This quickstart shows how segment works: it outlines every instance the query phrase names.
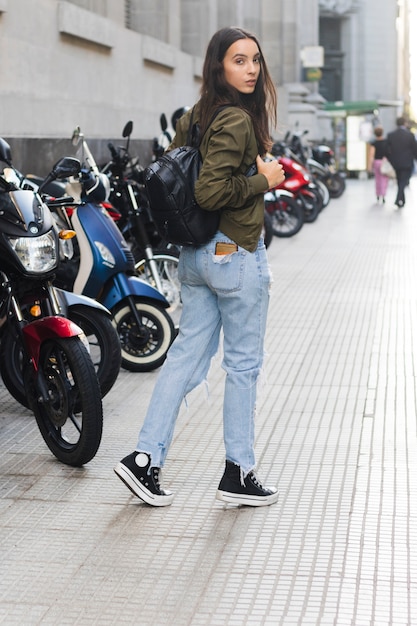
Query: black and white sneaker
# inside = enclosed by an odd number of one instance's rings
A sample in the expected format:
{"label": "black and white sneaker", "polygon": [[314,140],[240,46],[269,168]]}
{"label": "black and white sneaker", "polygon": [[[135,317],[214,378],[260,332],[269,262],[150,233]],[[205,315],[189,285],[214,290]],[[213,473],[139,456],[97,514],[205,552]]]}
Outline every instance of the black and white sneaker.
{"label": "black and white sneaker", "polygon": [[226,460],[226,467],[216,495],[217,499],[231,504],[253,506],[266,506],[275,503],[278,499],[279,495],[277,489],[273,487],[267,488],[263,487],[252,470],[244,479],[240,466]]}
{"label": "black and white sneaker", "polygon": [[172,503],[174,495],[172,492],[162,490],[159,483],[159,476],[160,468],[156,467],[150,467],[150,455],[139,452],[133,452],[120,461],[116,466],[114,470],[117,475],[134,494],[146,503],[153,506],[166,506]]}

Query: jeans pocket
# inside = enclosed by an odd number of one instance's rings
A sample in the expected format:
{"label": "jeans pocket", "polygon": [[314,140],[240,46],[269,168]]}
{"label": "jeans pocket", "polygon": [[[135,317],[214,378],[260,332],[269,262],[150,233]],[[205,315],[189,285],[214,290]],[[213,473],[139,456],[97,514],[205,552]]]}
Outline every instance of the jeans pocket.
{"label": "jeans pocket", "polygon": [[206,278],[208,286],[216,292],[229,293],[241,290],[244,276],[246,255],[246,251],[239,249],[238,251],[227,255],[214,255],[211,251],[207,250],[204,258]]}

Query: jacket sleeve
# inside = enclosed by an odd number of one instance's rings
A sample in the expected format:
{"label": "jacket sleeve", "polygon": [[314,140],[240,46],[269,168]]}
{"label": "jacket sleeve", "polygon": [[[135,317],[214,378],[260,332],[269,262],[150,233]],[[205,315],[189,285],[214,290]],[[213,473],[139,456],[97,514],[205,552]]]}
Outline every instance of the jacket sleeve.
{"label": "jacket sleeve", "polygon": [[390,138],[388,135],[387,138],[385,148],[385,155],[388,159],[389,161],[389,157],[391,156],[391,143]]}
{"label": "jacket sleeve", "polygon": [[206,147],[200,174],[195,186],[195,196],[199,205],[206,210],[215,210],[220,208],[239,209],[244,207],[248,200],[268,190],[268,180],[261,174],[256,174],[251,177],[245,177],[245,172],[249,164],[256,159],[256,144],[251,120],[247,114],[231,106],[218,115],[208,130],[208,141],[202,143],[202,147]]}
{"label": "jacket sleeve", "polygon": [[414,159],[417,159],[417,141],[414,135],[413,134],[412,150],[414,157]]}

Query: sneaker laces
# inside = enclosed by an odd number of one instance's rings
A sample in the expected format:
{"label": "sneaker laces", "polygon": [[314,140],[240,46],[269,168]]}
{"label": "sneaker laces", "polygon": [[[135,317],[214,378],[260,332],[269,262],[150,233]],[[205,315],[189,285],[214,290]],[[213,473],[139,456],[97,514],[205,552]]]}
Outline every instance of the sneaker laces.
{"label": "sneaker laces", "polygon": [[251,471],[248,475],[252,481],[254,485],[261,489],[263,489],[263,487],[255,472],[253,471]]}
{"label": "sneaker laces", "polygon": [[242,487],[246,487],[245,479],[247,478],[253,482],[253,484],[261,489],[263,489],[262,485],[256,474],[254,470],[251,470],[245,477],[243,471],[240,467],[240,480]]}
{"label": "sneaker laces", "polygon": [[155,485],[159,490],[160,488],[160,468],[156,467],[153,467],[151,468],[153,480]]}

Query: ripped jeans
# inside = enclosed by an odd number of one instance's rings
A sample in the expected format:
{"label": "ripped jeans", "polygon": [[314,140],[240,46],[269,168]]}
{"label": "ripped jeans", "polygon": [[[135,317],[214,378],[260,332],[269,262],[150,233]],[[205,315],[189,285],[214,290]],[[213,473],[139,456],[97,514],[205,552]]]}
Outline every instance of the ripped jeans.
{"label": "ripped jeans", "polygon": [[224,256],[214,255],[216,242],[233,242],[219,230],[210,242],[198,248],[184,247],[180,253],[179,273],[183,306],[178,335],[171,347],[157,380],[139,437],[136,450],[151,455],[151,466],[162,467],[172,440],[175,424],[182,402],[188,393],[206,379],[212,358],[218,351],[220,332],[223,326],[224,346],[222,366],[226,373],[223,409],[223,431],[226,459],[239,465],[245,475],[255,467],[254,438],[254,425],[257,383],[263,362],[265,332],[271,279],[263,238],[259,241],[257,249],[253,254],[240,247],[237,252]]}

